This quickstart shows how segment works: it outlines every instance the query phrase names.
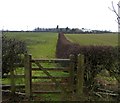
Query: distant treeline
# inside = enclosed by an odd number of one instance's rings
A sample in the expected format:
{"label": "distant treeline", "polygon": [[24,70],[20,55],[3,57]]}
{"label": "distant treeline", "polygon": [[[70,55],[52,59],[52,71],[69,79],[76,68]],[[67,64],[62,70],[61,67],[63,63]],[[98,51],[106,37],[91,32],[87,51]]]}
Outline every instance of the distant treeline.
{"label": "distant treeline", "polygon": [[59,26],[55,27],[57,28],[40,28],[38,27],[33,30],[33,31],[37,31],[44,32],[42,31],[47,32],[57,32],[70,33],[70,34],[73,33],[73,34],[78,33],[76,34],[81,33],[83,33],[81,34],[86,33],[111,33],[111,31],[103,30],[92,30],[84,28],[81,29],[77,28],[72,28],[72,29],[67,27],[65,28],[59,28]]}
{"label": "distant treeline", "polygon": [[94,33],[95,34],[108,33],[113,33],[111,31],[103,30],[93,30],[82,28],[83,29],[73,28],[72,29],[67,27],[65,28],[59,28],[58,26],[55,28],[40,28],[38,27],[33,30],[24,30],[26,31],[22,30],[21,31],[15,30],[10,31],[12,30],[4,30],[4,32],[57,32],[57,33],[61,32],[69,34],[90,34]]}

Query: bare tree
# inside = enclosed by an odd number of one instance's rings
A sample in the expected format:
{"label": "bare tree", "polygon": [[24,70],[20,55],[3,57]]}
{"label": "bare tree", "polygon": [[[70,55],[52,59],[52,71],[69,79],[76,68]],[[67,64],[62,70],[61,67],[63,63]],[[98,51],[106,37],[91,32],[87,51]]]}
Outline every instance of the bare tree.
{"label": "bare tree", "polygon": [[111,3],[112,4],[112,8],[108,7],[111,11],[115,13],[117,17],[117,22],[120,26],[120,16],[119,12],[120,6],[120,2],[117,4],[118,8],[118,13],[116,10],[114,6],[113,0]]}
{"label": "bare tree", "polygon": [[118,73],[114,73],[114,75],[118,81],[118,95],[119,93],[118,97],[118,101],[120,101],[120,0],[117,5],[118,6],[118,10],[117,12],[114,6],[113,1],[111,2],[112,4],[112,8],[109,7],[109,9],[113,12],[114,12],[117,17],[117,21],[116,21],[118,24],[118,66],[117,70],[118,68]]}

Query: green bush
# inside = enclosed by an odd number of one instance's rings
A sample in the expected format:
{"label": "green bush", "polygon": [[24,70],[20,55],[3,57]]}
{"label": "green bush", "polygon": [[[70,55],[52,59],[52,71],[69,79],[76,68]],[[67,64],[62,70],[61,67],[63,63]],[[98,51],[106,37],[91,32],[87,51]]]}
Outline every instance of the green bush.
{"label": "green bush", "polygon": [[27,50],[25,42],[19,40],[12,38],[14,39],[7,38],[4,34],[2,37],[2,75],[6,74],[4,73],[9,73],[10,71],[10,69],[12,69],[16,67],[17,65],[16,64],[22,65],[23,63],[23,54],[28,52],[27,51]]}

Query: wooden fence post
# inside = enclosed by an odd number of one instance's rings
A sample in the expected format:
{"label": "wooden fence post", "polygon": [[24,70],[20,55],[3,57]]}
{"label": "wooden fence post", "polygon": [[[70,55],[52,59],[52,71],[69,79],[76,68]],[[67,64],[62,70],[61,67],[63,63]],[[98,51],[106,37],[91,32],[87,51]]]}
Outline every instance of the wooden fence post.
{"label": "wooden fence post", "polygon": [[73,94],[74,92],[74,82],[75,84],[74,80],[75,72],[74,73],[75,69],[74,71],[75,67],[75,56],[71,54],[69,58],[70,58],[70,87]]}
{"label": "wooden fence post", "polygon": [[79,54],[78,57],[78,62],[77,66],[78,64],[77,69],[77,86],[76,84],[77,88],[76,86],[77,91],[76,91],[78,96],[82,96],[83,94],[83,90],[84,76],[84,55]]}
{"label": "wooden fence post", "polygon": [[31,63],[32,55],[25,54],[25,92],[27,97],[30,98],[32,95],[32,86],[31,88],[32,84],[32,78],[31,75],[32,77],[31,73],[32,73],[31,69],[32,71],[31,67]]}
{"label": "wooden fence post", "polygon": [[10,75],[11,87],[11,91],[13,95],[15,92],[15,79],[14,70],[12,66],[11,66],[10,71]]}

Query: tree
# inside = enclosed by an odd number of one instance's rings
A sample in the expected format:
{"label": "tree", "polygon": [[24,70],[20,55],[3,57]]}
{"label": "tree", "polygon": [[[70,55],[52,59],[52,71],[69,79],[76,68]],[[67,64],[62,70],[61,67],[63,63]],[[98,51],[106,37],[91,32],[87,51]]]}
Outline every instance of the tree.
{"label": "tree", "polygon": [[58,24],[56,28],[58,31],[59,27]]}
{"label": "tree", "polygon": [[109,9],[113,12],[114,12],[117,17],[118,29],[118,44],[117,51],[118,61],[116,69],[117,67],[117,71],[113,70],[111,70],[111,74],[113,74],[116,78],[117,79],[119,84],[118,85],[118,91],[119,97],[118,95],[118,100],[120,100],[120,40],[119,42],[120,38],[120,0],[118,4],[117,3],[118,9],[118,13],[116,10],[114,6],[113,1],[112,2],[112,10],[109,6]]}
{"label": "tree", "polygon": [[108,7],[111,11],[115,13],[117,17],[117,22],[119,26],[120,24],[120,13],[119,15],[120,9],[120,2],[117,4],[118,8],[118,13],[116,10],[114,6],[113,1],[111,2],[112,6],[112,10],[110,7]]}
{"label": "tree", "polygon": [[69,30],[68,26],[67,28],[66,26],[66,32],[70,31]]}

